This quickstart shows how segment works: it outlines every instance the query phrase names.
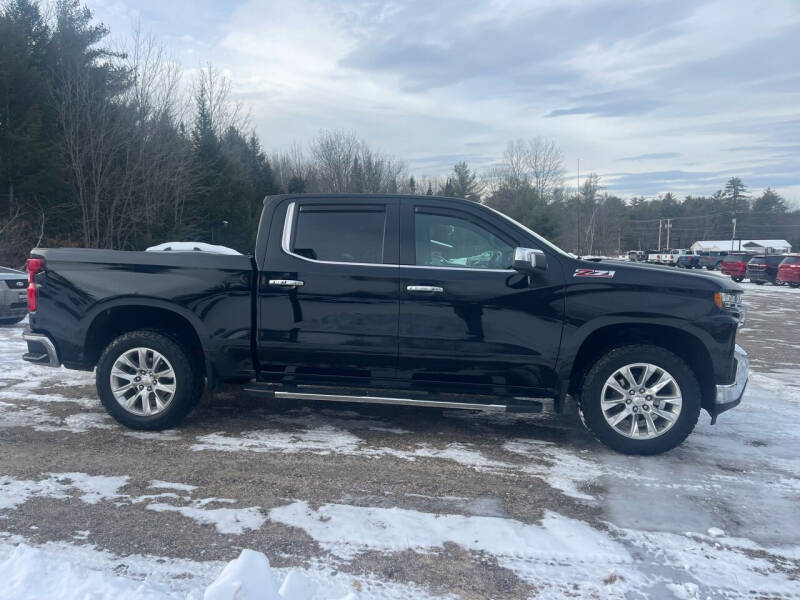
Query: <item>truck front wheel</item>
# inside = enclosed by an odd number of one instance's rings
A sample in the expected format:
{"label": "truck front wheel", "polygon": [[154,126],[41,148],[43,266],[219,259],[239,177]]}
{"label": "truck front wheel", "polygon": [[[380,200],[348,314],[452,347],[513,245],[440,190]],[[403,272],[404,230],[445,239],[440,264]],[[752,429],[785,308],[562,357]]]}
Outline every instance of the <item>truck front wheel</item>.
{"label": "truck front wheel", "polygon": [[203,386],[202,373],[190,354],[175,341],[159,331],[140,330],[121,335],[108,345],[97,363],[96,382],[99,397],[107,412],[120,423],[133,429],[150,430],[166,429],[177,425],[194,407],[202,394]]}
{"label": "truck front wheel", "polygon": [[586,375],[579,398],[579,406],[583,422],[600,441],[615,450],[629,454],[653,455],[667,451],[682,443],[696,426],[701,406],[701,391],[694,373],[680,357],[661,347],[649,345],[628,345],[612,350],[595,362]]}

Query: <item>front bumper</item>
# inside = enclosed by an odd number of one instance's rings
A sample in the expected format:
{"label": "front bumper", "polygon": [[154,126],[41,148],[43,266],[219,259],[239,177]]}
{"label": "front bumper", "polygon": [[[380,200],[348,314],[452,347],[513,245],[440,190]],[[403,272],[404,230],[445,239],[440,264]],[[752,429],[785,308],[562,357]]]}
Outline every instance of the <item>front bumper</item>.
{"label": "front bumper", "polygon": [[723,412],[735,407],[740,403],[749,379],[749,370],[750,362],[749,357],[745,350],[737,344],[734,351],[734,361],[736,362],[735,379],[733,383],[724,385],[717,385],[714,410],[714,414],[712,414],[712,424],[716,421],[716,417]]}
{"label": "front bumper", "polygon": [[28,352],[23,355],[23,360],[36,364],[52,367],[59,367],[61,363],[55,346],[48,336],[41,334],[25,331],[22,338],[28,343]]}

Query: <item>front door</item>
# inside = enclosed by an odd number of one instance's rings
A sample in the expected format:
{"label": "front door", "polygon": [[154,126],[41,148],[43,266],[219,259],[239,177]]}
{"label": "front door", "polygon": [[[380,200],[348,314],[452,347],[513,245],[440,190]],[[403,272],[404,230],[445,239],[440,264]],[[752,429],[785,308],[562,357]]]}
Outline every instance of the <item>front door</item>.
{"label": "front door", "polygon": [[303,383],[339,383],[366,384],[375,379],[393,378],[396,374],[398,307],[398,202],[394,199],[355,198],[332,201],[312,198],[288,199],[276,209],[270,229],[264,271],[259,274],[258,307],[258,352],[260,376],[263,380]]}
{"label": "front door", "polygon": [[511,269],[514,246],[538,247],[533,239],[523,238],[517,228],[504,225],[501,218],[480,207],[471,210],[460,204],[409,199],[402,201],[399,331],[399,375],[412,383],[413,387],[463,393],[473,392],[522,395],[548,394],[557,387],[555,365],[561,337],[563,310],[563,279],[559,262],[553,255],[548,257],[548,270],[529,276]]}

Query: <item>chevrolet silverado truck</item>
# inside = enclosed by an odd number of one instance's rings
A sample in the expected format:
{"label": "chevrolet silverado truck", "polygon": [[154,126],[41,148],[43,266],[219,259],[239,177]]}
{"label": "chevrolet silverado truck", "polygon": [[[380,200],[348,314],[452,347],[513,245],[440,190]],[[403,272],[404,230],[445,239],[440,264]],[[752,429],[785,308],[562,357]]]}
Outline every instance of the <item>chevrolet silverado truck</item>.
{"label": "chevrolet silverado truck", "polygon": [[108,412],[124,426],[153,431],[176,426],[193,408],[206,388],[214,390],[220,382],[238,382],[248,392],[264,398],[389,404],[505,412],[539,412],[545,404],[561,413],[568,397],[576,400],[583,423],[603,443],[623,453],[656,454],[678,446],[694,428],[702,409],[712,418],[740,403],[748,378],[749,357],[734,341],[744,317],[741,288],[727,279],[619,261],[586,261],[567,254],[529,229],[487,206],[460,199],[420,196],[302,194],[266,197],[253,255],[35,248],[28,262],[30,315],[25,360],[37,364],[95,371],[98,396]]}

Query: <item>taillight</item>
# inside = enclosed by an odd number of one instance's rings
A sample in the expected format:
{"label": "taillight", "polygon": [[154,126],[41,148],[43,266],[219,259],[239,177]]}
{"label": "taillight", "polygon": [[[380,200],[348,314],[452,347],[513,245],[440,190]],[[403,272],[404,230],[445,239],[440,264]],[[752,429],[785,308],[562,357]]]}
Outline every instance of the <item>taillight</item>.
{"label": "taillight", "polygon": [[36,274],[45,271],[45,260],[42,258],[29,258],[26,264],[28,272],[28,286],[27,290],[28,308],[29,312],[34,312],[37,310],[38,300],[38,292],[34,280]]}

